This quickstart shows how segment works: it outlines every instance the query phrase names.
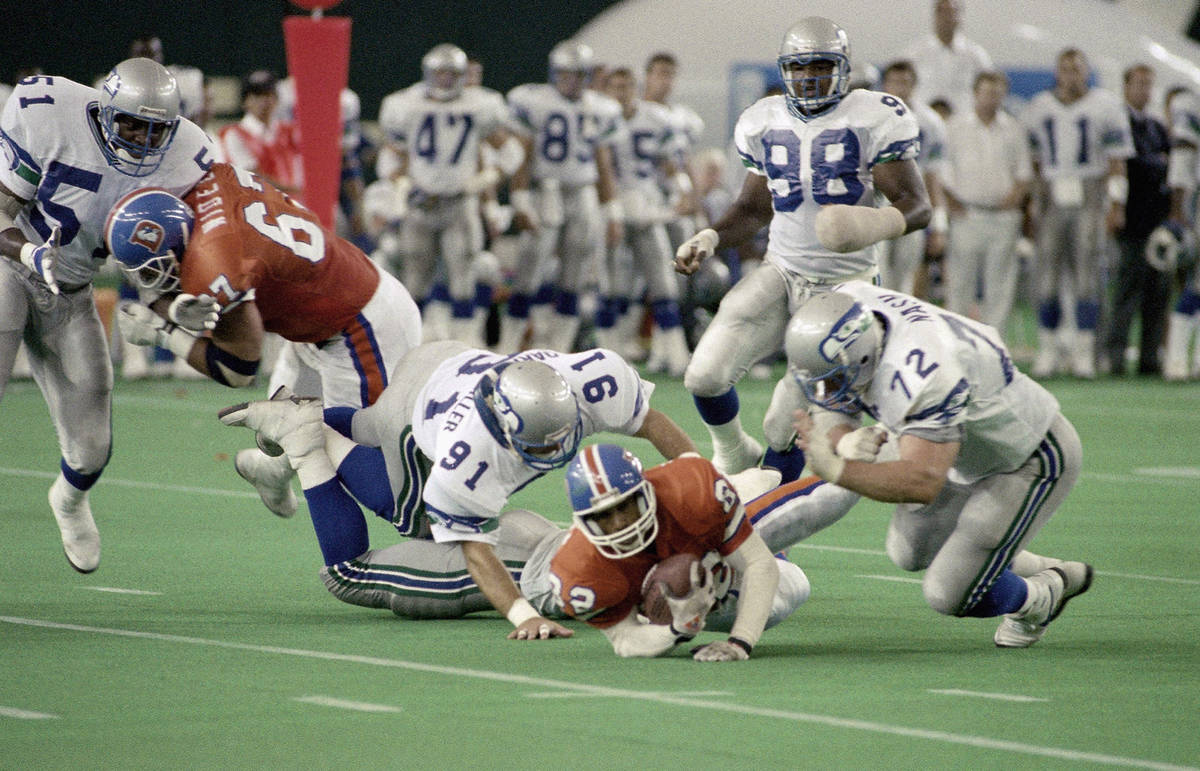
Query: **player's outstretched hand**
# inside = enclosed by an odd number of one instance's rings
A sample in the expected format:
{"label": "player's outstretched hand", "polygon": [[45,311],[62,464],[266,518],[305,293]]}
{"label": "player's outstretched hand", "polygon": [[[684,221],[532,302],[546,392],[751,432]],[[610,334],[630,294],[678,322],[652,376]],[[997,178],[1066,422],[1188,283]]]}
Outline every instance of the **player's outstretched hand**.
{"label": "player's outstretched hand", "polygon": [[121,302],[118,308],[117,324],[123,338],[131,344],[144,346],[151,345],[160,345],[167,329],[169,322],[146,306],[132,301]]}
{"label": "player's outstretched hand", "polygon": [[748,660],[749,654],[744,648],[727,640],[718,640],[703,646],[694,648],[692,652],[694,660],[707,662],[724,661],[739,661]]}
{"label": "player's outstretched hand", "polygon": [[55,226],[46,242],[38,246],[27,242],[20,250],[20,260],[24,266],[43,279],[53,293],[57,295],[60,291],[54,276],[54,271],[58,257],[58,251],[61,241],[61,227]]}
{"label": "player's outstretched hand", "polygon": [[719,242],[719,237],[716,231],[710,228],[705,228],[683,242],[677,250],[675,258],[675,271],[685,275],[690,275],[696,272],[704,259],[714,254]]}
{"label": "player's outstretched hand", "polygon": [[507,639],[526,640],[543,640],[558,637],[570,637],[574,634],[572,630],[543,617],[536,616],[526,620],[507,635]]}
{"label": "player's outstretched hand", "polygon": [[798,434],[798,446],[806,452],[809,464],[815,473],[832,484],[837,484],[845,467],[845,459],[839,456],[832,445],[827,433],[815,429],[812,418],[806,410],[801,409],[794,412],[794,427]]}
{"label": "player's outstretched hand", "polygon": [[184,293],[176,297],[171,303],[168,309],[168,316],[171,321],[186,329],[196,332],[202,332],[214,329],[219,319],[219,307],[216,299],[208,295],[202,295],[198,296]]}

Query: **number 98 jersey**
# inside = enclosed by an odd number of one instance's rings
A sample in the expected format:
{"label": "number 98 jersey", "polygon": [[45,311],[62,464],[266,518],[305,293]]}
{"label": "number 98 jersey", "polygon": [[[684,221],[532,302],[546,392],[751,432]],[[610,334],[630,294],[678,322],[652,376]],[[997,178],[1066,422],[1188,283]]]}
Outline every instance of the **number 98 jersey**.
{"label": "number 98 jersey", "polygon": [[860,272],[876,265],[875,245],[843,255],[822,247],[816,236],[815,217],[821,206],[836,204],[874,206],[875,191],[871,171],[876,164],[917,158],[919,147],[917,121],[902,100],[885,93],[860,89],[851,92],[833,109],[805,123],[790,114],[783,96],[772,96],[761,99],[742,113],[735,127],[735,146],[743,163],[751,173],[765,176],[772,196],[774,212],[769,231],[768,257],[790,270],[807,276],[829,278]]}
{"label": "number 98 jersey", "polygon": [[639,430],[645,418],[654,385],[642,379],[617,353],[601,348],[570,354],[534,349],[507,357],[474,348],[449,358],[438,365],[418,393],[411,417],[412,433],[418,449],[434,463],[425,481],[422,496],[435,540],[483,540],[494,542],[498,516],[512,494],[542,475],[494,437],[477,411],[472,395],[482,373],[505,361],[540,360],[561,374],[577,397],[584,437],[605,431],[629,435]]}

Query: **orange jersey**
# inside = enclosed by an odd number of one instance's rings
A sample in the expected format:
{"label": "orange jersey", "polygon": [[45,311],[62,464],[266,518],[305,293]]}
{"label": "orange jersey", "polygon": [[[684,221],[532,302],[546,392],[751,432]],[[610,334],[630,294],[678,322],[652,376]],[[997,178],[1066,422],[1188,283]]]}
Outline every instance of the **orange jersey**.
{"label": "orange jersey", "polygon": [[580,530],[574,529],[551,560],[551,572],[558,582],[561,600],[567,613],[600,628],[611,626],[627,616],[640,603],[642,583],[651,567],[667,557],[687,552],[701,559],[708,551],[715,551],[723,557],[735,551],[753,531],[734,488],[705,458],[689,457],[674,460],[646,471],[644,475],[654,488],[657,501],[658,533],[651,547],[633,556],[617,560],[602,556]]}
{"label": "orange jersey", "polygon": [[222,311],[243,301],[254,300],[266,329],[294,342],[321,343],[348,328],[375,292],[380,280],[377,269],[359,249],[320,225],[316,215],[254,175],[226,164],[216,164],[184,200],[195,211],[195,227],[180,264],[182,292],[211,295],[219,301]]}

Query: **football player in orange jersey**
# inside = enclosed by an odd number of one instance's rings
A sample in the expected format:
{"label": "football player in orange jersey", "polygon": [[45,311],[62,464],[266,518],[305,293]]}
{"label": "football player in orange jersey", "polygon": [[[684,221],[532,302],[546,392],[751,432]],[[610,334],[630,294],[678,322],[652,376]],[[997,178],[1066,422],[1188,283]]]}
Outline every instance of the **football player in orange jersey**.
{"label": "football player in orange jersey", "polygon": [[[164,346],[212,379],[233,388],[251,385],[258,370],[264,332],[275,332],[288,341],[270,380],[269,393],[280,394],[282,386],[302,395],[320,396],[325,406],[366,407],[379,398],[400,358],[420,342],[420,315],[414,302],[399,280],[380,270],[355,246],[321,226],[314,214],[255,175],[227,164],[217,164],[184,200],[159,189],[143,189],[127,195],[112,208],[105,227],[105,242],[125,275],[153,300],[152,306],[129,302],[120,306],[122,334],[132,343]],[[255,485],[268,508],[285,518],[296,511],[296,498],[290,484],[293,471],[284,457],[270,457],[258,449],[241,450],[234,461],[239,474]]]}

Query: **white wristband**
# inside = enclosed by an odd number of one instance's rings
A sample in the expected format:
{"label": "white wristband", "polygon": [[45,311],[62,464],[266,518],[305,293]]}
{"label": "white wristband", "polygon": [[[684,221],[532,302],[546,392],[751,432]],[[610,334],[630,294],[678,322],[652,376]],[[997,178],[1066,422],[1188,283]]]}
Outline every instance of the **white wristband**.
{"label": "white wristband", "polygon": [[193,346],[198,338],[193,333],[178,325],[171,323],[159,335],[161,342],[161,347],[165,348],[178,357],[187,359]]}
{"label": "white wristband", "polygon": [[540,615],[525,598],[521,597],[512,603],[506,615],[509,621],[517,628],[526,621]]}
{"label": "white wristband", "polygon": [[511,190],[510,197],[510,201],[515,211],[519,213],[530,214],[534,211],[533,196],[531,191],[526,189]]}
{"label": "white wristband", "polygon": [[1112,175],[1107,178],[1106,189],[1109,200],[1114,203],[1125,205],[1128,195],[1129,186],[1127,177],[1123,175]]}
{"label": "white wristband", "polygon": [[931,232],[941,234],[946,233],[948,229],[948,214],[946,208],[942,207],[935,207],[932,211],[930,222],[928,227]]}

